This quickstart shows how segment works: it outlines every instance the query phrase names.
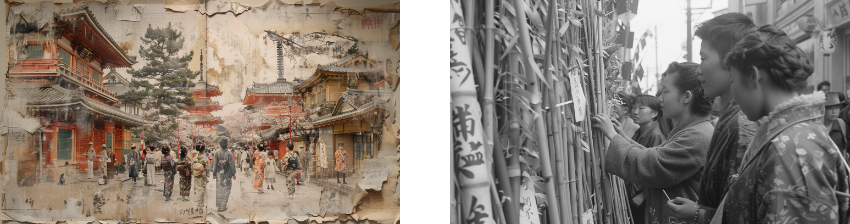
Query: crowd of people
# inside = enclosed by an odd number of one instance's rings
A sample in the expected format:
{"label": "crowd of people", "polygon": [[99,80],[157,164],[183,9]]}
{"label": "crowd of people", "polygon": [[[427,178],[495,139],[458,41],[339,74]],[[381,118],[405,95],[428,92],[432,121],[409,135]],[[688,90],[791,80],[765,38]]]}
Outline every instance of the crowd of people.
{"label": "crowd of people", "polygon": [[138,151],[135,145],[131,145],[131,152],[126,155],[126,164],[129,176],[135,184],[138,178],[142,178],[145,186],[155,186],[157,181],[155,177],[157,172],[162,172],[163,194],[167,202],[171,199],[175,184],[179,187],[179,194],[182,200],[188,201],[193,187],[199,207],[203,205],[207,185],[209,181],[208,177],[212,177],[216,185],[216,205],[219,211],[227,210],[227,202],[237,171],[253,176],[253,188],[260,193],[264,193],[264,189],[273,191],[277,173],[282,171],[286,181],[289,197],[292,198],[295,192],[295,185],[299,184],[296,178],[296,170],[300,170],[298,152],[294,150],[291,143],[287,144],[288,151],[280,161],[275,160],[276,155],[261,142],[254,147],[229,147],[227,139],[222,139],[219,146],[213,146],[210,150],[200,141],[190,150],[183,146],[179,150],[173,150],[168,146],[152,146],[142,151]]}
{"label": "crowd of people", "polygon": [[[756,26],[750,18],[741,13],[730,13],[718,16],[699,25],[694,34],[703,40],[700,47],[701,64],[672,62],[663,74],[659,92],[656,96],[619,94],[624,106],[618,108],[616,120],[606,115],[597,115],[592,118],[594,128],[600,131],[610,142],[604,154],[604,169],[628,182],[627,190],[635,223],[848,223],[848,205],[850,201],[847,157],[848,137],[846,121],[850,121],[850,110],[841,92],[829,92],[829,83],[821,83],[811,95],[803,92],[813,71],[812,62],[786,33],[773,25]],[[714,102],[720,109],[719,113],[711,113]]]}

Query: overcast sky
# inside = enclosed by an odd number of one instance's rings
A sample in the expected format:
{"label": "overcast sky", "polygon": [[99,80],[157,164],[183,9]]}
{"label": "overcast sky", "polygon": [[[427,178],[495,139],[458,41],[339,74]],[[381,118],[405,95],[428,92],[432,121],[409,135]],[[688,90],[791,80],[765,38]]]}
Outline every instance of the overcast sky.
{"label": "overcast sky", "polygon": [[[660,1],[640,0],[638,7],[638,13],[631,21],[631,31],[634,32],[636,46],[640,38],[647,29],[652,29],[657,25],[658,51],[658,61],[657,66],[661,68],[659,72],[656,66],[655,40],[649,40],[642,64],[645,72],[645,76],[654,77],[657,73],[663,72],[672,61],[683,62],[687,61],[682,57],[686,54],[685,45],[687,39],[686,4],[686,0],[666,1]],[[696,26],[700,22],[705,21],[714,17],[713,12],[727,8],[727,0],[692,0],[692,8],[712,8],[707,10],[692,10],[693,20],[692,26]],[[694,38],[692,60],[696,63],[700,62],[698,54],[700,43],[699,38]],[[650,93],[654,94],[656,90],[654,81],[650,81]],[[646,77],[641,83],[641,88],[646,90]]]}

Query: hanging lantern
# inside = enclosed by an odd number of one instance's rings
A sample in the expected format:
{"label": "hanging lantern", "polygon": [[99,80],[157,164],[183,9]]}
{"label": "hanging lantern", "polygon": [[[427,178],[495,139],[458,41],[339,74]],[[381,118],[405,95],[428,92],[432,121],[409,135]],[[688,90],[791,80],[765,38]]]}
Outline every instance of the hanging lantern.
{"label": "hanging lantern", "polygon": [[834,52],[835,50],[835,34],[833,30],[831,30],[821,31],[818,39],[818,43],[821,49],[824,54],[830,54]]}
{"label": "hanging lantern", "polygon": [[806,15],[801,17],[797,20],[797,24],[800,30],[805,31],[803,32],[809,33],[813,32],[817,26],[817,21],[815,17],[811,15]]}

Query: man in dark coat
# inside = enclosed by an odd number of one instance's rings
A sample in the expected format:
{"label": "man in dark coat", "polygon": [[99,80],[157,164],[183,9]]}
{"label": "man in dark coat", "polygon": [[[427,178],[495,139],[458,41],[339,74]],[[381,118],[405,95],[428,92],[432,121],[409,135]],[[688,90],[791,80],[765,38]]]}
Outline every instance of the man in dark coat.
{"label": "man in dark coat", "polygon": [[214,154],[213,163],[214,170],[213,175],[213,179],[217,179],[216,194],[216,205],[219,212],[227,210],[227,206],[226,206],[232,185],[232,181],[236,179],[235,175],[236,169],[233,155],[227,149],[228,140],[223,138],[220,142],[221,148]]}

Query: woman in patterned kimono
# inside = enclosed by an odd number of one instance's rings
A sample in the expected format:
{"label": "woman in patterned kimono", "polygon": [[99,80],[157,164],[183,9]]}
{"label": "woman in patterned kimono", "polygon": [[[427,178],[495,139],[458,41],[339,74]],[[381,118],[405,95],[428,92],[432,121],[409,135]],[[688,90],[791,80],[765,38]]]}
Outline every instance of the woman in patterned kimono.
{"label": "woman in patterned kimono", "polygon": [[172,194],[173,187],[174,183],[175,169],[175,163],[174,159],[170,156],[170,148],[167,146],[163,146],[161,151],[163,156],[161,163],[161,168],[164,174],[164,195],[167,201],[169,201]]}
{"label": "woman in patterned kimono", "polygon": [[345,171],[347,168],[347,158],[348,154],[344,148],[344,144],[342,143],[338,143],[338,148],[334,155],[335,166],[335,170],[337,174],[337,178],[338,184],[340,183],[339,178],[340,174],[341,176],[342,174],[343,180],[342,184],[348,184],[345,180]]}
{"label": "woman in patterned kimono", "polygon": [[[737,178],[731,181],[730,188],[711,222],[738,223],[845,223],[847,182],[847,173],[838,148],[830,139],[822,123],[825,99],[823,93],[818,91],[809,95],[799,94],[807,85],[807,79],[813,74],[813,67],[806,55],[785,32],[772,25],[766,25],[740,40],[726,57],[724,63],[731,68],[733,95],[748,119],[758,123],[758,127],[750,145],[743,158]],[[704,210],[698,209],[696,214],[704,216]]]}
{"label": "woman in patterned kimono", "polygon": [[254,177],[253,188],[259,191],[259,193],[263,193],[263,188],[264,175],[265,175],[263,167],[265,164],[265,148],[263,144],[259,144],[258,149],[253,155],[254,161]]}
{"label": "woman in patterned kimono", "polygon": [[274,188],[272,184],[276,182],[276,173],[278,169],[276,165],[276,161],[274,159],[274,154],[271,150],[267,152],[267,156],[265,159],[265,165],[264,169],[265,175],[265,183],[267,183],[268,184],[267,189],[274,190]]}
{"label": "woman in patterned kimono", "polygon": [[681,197],[696,200],[696,193],[702,173],[703,166],[713,128],[708,118],[713,99],[704,96],[696,69],[698,65],[690,62],[682,63],[672,62],[664,74],[662,81],[661,109],[664,117],[676,121],[676,125],[671,131],[666,141],[656,147],[648,148],[617,133],[609,118],[604,115],[598,115],[593,118],[593,127],[600,130],[611,141],[604,155],[606,171],[632,183],[644,186],[645,202],[644,223],[683,223],[693,221],[676,218],[666,207],[669,198]]}
{"label": "woman in patterned kimono", "polygon": [[187,201],[190,194],[191,184],[191,165],[190,161],[187,156],[188,155],[188,151],[185,147],[181,147],[181,151],[180,152],[178,165],[183,167],[181,168],[186,170],[184,171],[180,171],[179,176],[180,174],[180,194],[183,198],[183,201]]}
{"label": "woman in patterned kimono", "polygon": [[[192,167],[193,165],[192,175],[194,178],[194,188],[195,194],[197,198],[198,206],[204,206],[205,191],[207,182],[208,164],[209,161],[206,156],[205,147],[197,148],[198,153],[193,160]],[[203,168],[199,169],[195,169],[197,164],[198,164]]]}
{"label": "woman in patterned kimono", "polygon": [[289,195],[288,194],[289,198],[293,198],[295,191],[295,186],[297,183],[295,176],[296,170],[299,168],[297,151],[293,150],[294,146],[290,143],[286,146],[289,150],[284,156],[282,161],[284,169],[284,177],[286,178],[286,182]]}

